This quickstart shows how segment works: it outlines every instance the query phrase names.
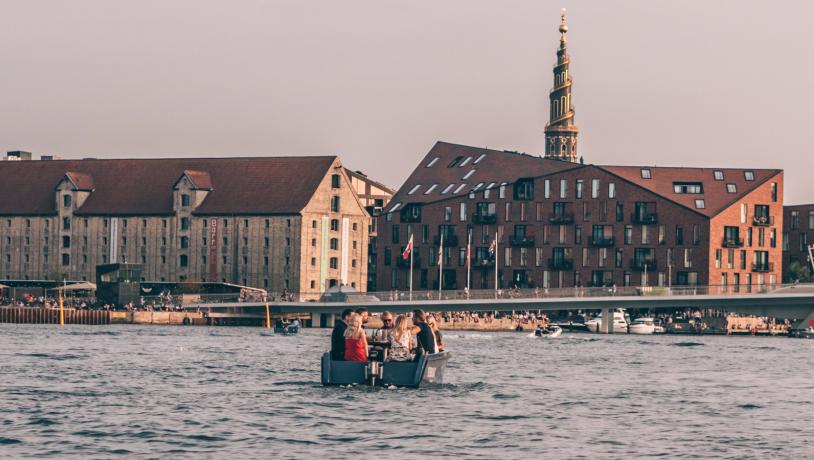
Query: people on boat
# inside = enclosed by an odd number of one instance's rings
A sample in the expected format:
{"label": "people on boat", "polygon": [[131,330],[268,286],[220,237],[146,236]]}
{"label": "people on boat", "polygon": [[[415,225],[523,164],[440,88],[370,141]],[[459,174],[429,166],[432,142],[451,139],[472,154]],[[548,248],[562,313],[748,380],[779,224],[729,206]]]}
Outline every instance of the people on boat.
{"label": "people on boat", "polygon": [[356,314],[361,316],[362,320],[363,327],[367,324],[369,316],[369,313],[367,309],[363,307],[360,307],[355,310]]}
{"label": "people on boat", "polygon": [[364,331],[362,316],[354,313],[349,318],[347,328],[344,333],[345,343],[345,348],[344,357],[345,361],[363,362],[367,362],[368,358],[368,344],[367,337]]}
{"label": "people on boat", "polygon": [[438,350],[435,335],[430,327],[427,323],[427,314],[421,309],[417,309],[413,311],[413,316],[412,320],[414,325],[411,329],[411,332],[416,335],[419,351],[428,354],[438,353]]}
{"label": "people on boat", "polygon": [[390,342],[390,335],[392,334],[394,325],[394,318],[392,312],[386,311],[381,314],[382,327],[373,332],[373,341],[378,342]]}
{"label": "people on boat", "polygon": [[435,337],[436,347],[438,352],[444,352],[443,335],[438,326],[436,318],[431,314],[426,315],[427,323],[432,331]]}
{"label": "people on boat", "polygon": [[394,326],[390,331],[389,339],[390,349],[388,357],[388,361],[404,362],[411,361],[415,358],[415,354],[412,350],[415,348],[416,342],[410,327],[408,318],[404,315],[398,315],[395,321]]}
{"label": "people on boat", "polygon": [[331,340],[331,359],[339,361],[344,360],[345,352],[345,337],[344,335],[348,326],[348,320],[354,312],[350,309],[346,309],[341,313],[341,318],[336,320],[332,333]]}

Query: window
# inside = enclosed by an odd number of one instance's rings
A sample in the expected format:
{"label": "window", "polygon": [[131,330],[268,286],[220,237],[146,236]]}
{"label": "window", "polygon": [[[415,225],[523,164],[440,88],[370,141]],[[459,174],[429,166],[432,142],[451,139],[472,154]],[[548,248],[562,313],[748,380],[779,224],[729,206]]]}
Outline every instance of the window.
{"label": "window", "polygon": [[791,214],[791,221],[790,225],[791,229],[798,229],[799,227],[799,211],[792,211]]}
{"label": "window", "polygon": [[576,199],[582,199],[583,197],[583,180],[579,179],[576,182],[575,194]]}
{"label": "window", "polygon": [[475,169],[472,169],[463,176],[461,180],[466,180],[470,178],[475,172]]}
{"label": "window", "polygon": [[424,193],[425,195],[429,195],[438,185],[439,184],[432,184]]}
{"label": "window", "polygon": [[338,196],[333,196],[331,199],[331,211],[334,212],[339,212],[340,210],[340,197]]}
{"label": "window", "polygon": [[441,158],[440,157],[435,157],[424,166],[428,168],[431,167],[438,162],[437,161]]}
{"label": "window", "polygon": [[182,249],[185,249],[189,247],[189,238],[185,236],[181,236],[183,237],[180,237],[180,244]]}
{"label": "window", "polygon": [[[62,254],[62,266],[69,266],[70,264],[70,254],[64,253],[66,254]],[[10,256],[7,258],[10,259]]]}
{"label": "window", "polygon": [[460,210],[459,217],[461,222],[465,222],[467,219],[467,209],[466,202],[461,202],[460,205]]}
{"label": "window", "polygon": [[714,179],[717,181],[723,181],[724,179],[724,172],[721,170],[715,170],[714,173]]}
{"label": "window", "polygon": [[698,209],[705,209],[705,200],[703,199],[696,199],[695,202],[695,207]]}
{"label": "window", "polygon": [[753,181],[755,180],[754,173],[753,171],[744,171],[744,177],[746,181]]}
{"label": "window", "polygon": [[63,206],[67,208],[67,207],[71,207],[72,201],[72,196],[68,194],[64,195],[63,196]]}
{"label": "window", "polygon": [[188,265],[188,256],[184,254],[181,254],[179,258],[179,265],[182,267],[187,267]]}
{"label": "window", "polygon": [[[459,193],[465,188],[467,184],[466,183],[462,183],[455,189],[453,193],[455,194]],[[431,190],[429,190],[424,194],[428,194]],[[430,188],[434,188],[434,186]]]}
{"label": "window", "polygon": [[70,248],[70,241],[71,237],[69,236],[63,236],[62,239],[62,247],[65,248]]}
{"label": "window", "polygon": [[472,157],[467,157],[457,165],[459,166],[457,167],[463,167],[467,164],[472,160]]}
{"label": "window", "polygon": [[484,154],[481,154],[473,163],[473,164],[477,164],[483,160],[486,156],[485,152]]}
{"label": "window", "polygon": [[71,227],[71,222],[69,217],[64,217],[63,220],[63,229],[65,230],[69,230]]}
{"label": "window", "polygon": [[591,192],[591,197],[595,199],[599,197],[599,193],[600,183],[599,179],[592,179]]}
{"label": "window", "polygon": [[181,230],[188,230],[190,226],[190,222],[189,218],[185,217],[181,218]]}
{"label": "window", "polygon": [[610,199],[615,199],[616,197],[616,190],[615,183],[612,182],[608,184],[608,195]]}
{"label": "window", "polygon": [[544,182],[544,198],[548,200],[551,196],[551,182],[549,179],[545,179]]}
{"label": "window", "polygon": [[385,266],[387,266],[391,265],[392,253],[392,248],[388,246],[384,248],[384,260],[383,262]]}
{"label": "window", "polygon": [[563,199],[567,198],[567,181],[566,179],[562,179],[561,181],[560,179],[560,198]]}
{"label": "window", "polygon": [[190,195],[186,194],[182,194],[181,197],[181,206],[184,207],[188,207],[190,204]]}
{"label": "window", "polygon": [[449,193],[451,190],[455,185],[454,183],[450,183],[448,186],[443,189],[441,193],[442,195],[445,194]]}
{"label": "window", "polygon": [[698,182],[674,182],[673,185],[674,189],[674,193],[679,194],[703,194],[703,187],[702,183]]}
{"label": "window", "polygon": [[[339,248],[338,238],[331,238],[329,243],[330,245],[330,249],[333,250],[338,250]],[[397,226],[394,226],[396,229],[397,230]],[[395,233],[396,235],[398,234],[396,233]]]}
{"label": "window", "polygon": [[394,225],[392,226],[391,239],[391,243],[394,244],[398,244],[400,241],[400,229],[399,225]]}
{"label": "window", "polygon": [[773,202],[777,202],[778,200],[778,190],[777,183],[772,181],[771,186],[771,198]]}
{"label": "window", "polygon": [[499,197],[500,199],[504,199],[505,197],[506,183],[502,183],[499,188]]}
{"label": "window", "polygon": [[633,227],[630,225],[626,225],[624,229],[624,244],[628,245],[632,244],[632,239]]}
{"label": "window", "polygon": [[450,168],[454,167],[459,164],[459,163],[463,158],[462,156],[458,156],[452,160],[448,165],[448,168]]}
{"label": "window", "polygon": [[736,184],[732,183],[728,183],[726,186],[727,190],[727,193],[733,194],[737,193],[737,188]]}
{"label": "window", "polygon": [[651,171],[650,169],[641,169],[640,174],[641,172],[641,178],[646,179],[650,179],[652,178]]}
{"label": "window", "polygon": [[532,179],[519,179],[514,185],[514,199],[519,200],[533,200],[534,196],[534,185]]}
{"label": "window", "polygon": [[332,174],[331,179],[331,188],[336,189],[340,188],[340,175],[338,174]]}
{"label": "window", "polygon": [[337,219],[332,219],[330,222],[330,230],[333,231],[338,231],[339,229],[339,220]]}
{"label": "window", "polygon": [[814,211],[809,211],[808,218],[808,226],[809,230],[814,230]]}
{"label": "window", "polygon": [[421,186],[422,185],[418,184],[414,186],[408,191],[408,195],[413,195]]}

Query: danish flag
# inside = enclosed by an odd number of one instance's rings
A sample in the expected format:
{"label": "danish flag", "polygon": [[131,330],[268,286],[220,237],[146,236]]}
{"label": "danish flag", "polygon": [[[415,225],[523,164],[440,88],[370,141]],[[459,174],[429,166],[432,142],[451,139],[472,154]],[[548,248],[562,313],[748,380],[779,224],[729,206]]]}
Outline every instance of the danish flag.
{"label": "danish flag", "polygon": [[403,260],[408,260],[413,249],[413,235],[411,235],[408,243],[402,255]]}

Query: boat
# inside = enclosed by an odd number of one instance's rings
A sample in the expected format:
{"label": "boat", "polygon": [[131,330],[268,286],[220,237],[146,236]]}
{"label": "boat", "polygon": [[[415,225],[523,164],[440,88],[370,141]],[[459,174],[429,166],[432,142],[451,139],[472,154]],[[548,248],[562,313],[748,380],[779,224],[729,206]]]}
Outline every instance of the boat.
{"label": "boat", "polygon": [[282,321],[278,321],[275,323],[274,330],[275,334],[291,335],[299,333],[299,321],[296,320],[290,323]]}
{"label": "boat", "polygon": [[639,334],[646,335],[655,334],[656,326],[653,318],[647,317],[642,317],[634,320],[632,322],[629,326],[628,331],[629,334]]}
{"label": "boat", "polygon": [[321,366],[321,381],[324,386],[351,385],[388,386],[415,388],[428,384],[439,384],[443,383],[444,374],[449,360],[451,356],[451,352],[444,352],[422,355],[416,361],[408,362],[389,361],[385,362],[375,361],[362,362],[340,361],[331,360],[330,353],[326,352],[322,355]]}
{"label": "boat", "polygon": [[[628,330],[628,323],[623,309],[614,309],[613,314],[612,333],[626,333]],[[588,331],[597,333],[601,331],[602,314],[600,313],[598,316],[584,323]]]}
{"label": "boat", "polygon": [[554,325],[550,325],[544,328],[538,327],[535,331],[535,336],[539,337],[548,338],[557,338],[562,334],[563,330],[561,327]]}

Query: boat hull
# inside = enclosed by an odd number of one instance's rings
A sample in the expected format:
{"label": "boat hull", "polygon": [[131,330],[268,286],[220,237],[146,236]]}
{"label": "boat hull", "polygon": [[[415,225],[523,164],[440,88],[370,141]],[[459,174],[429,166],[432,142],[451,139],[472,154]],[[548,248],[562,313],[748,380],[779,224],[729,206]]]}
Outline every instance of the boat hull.
{"label": "boat hull", "polygon": [[422,385],[443,383],[446,366],[451,355],[448,351],[435,354],[424,355],[415,362],[397,362],[393,361],[382,363],[380,378],[370,379],[370,363],[364,362],[334,361],[330,359],[330,353],[323,354],[321,364],[321,379],[323,385],[368,385],[373,381],[375,385],[389,386],[394,385],[400,387],[417,388]]}
{"label": "boat hull", "polygon": [[535,329],[535,336],[545,338],[555,338],[559,337],[562,333],[562,328],[557,326],[551,326],[547,333],[540,329]]}

